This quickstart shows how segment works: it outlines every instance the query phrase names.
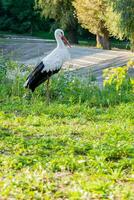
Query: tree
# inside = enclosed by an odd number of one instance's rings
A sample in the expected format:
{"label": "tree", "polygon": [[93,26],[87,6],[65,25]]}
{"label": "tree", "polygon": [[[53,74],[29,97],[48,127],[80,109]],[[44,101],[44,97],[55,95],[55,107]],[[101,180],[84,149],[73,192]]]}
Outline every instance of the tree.
{"label": "tree", "polygon": [[78,23],[77,19],[74,14],[74,8],[71,0],[36,0],[36,3],[38,7],[42,10],[42,15],[46,17],[47,18],[54,19],[56,22],[57,26],[59,26],[65,30],[66,31],[67,31],[71,42],[74,43],[78,43],[77,34],[78,27]]}
{"label": "tree", "polygon": [[3,11],[2,6],[2,0],[0,0],[0,16],[1,16]]}
{"label": "tree", "polygon": [[76,14],[78,18],[78,20],[84,28],[88,29],[89,31],[96,35],[97,47],[102,47],[105,49],[110,49],[109,36],[109,32],[106,25],[106,20],[105,16],[107,8],[107,4],[105,0],[74,0],[74,2],[73,4],[76,10]]}
{"label": "tree", "polygon": [[0,24],[1,30],[10,30],[14,32],[21,33],[30,32],[38,26],[37,22],[39,18],[39,14],[35,12],[34,8],[35,2],[34,0],[13,0],[0,0],[2,12],[2,14],[0,17]]}
{"label": "tree", "polygon": [[134,51],[134,0],[109,0],[110,4],[111,7],[109,11],[110,13],[111,14],[107,16],[107,26],[109,29],[112,35],[113,35],[119,38],[124,39],[122,38],[127,38],[130,40],[131,44],[131,50]]}

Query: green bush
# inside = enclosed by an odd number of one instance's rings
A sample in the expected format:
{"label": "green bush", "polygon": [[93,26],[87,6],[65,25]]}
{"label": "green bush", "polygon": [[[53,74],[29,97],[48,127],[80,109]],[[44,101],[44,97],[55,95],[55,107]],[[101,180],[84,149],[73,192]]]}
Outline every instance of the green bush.
{"label": "green bush", "polygon": [[2,57],[0,60],[0,64],[2,67],[0,69],[0,95],[1,99],[3,99],[13,97],[17,97],[21,98],[23,96],[24,92],[24,88],[22,86],[25,79],[22,75],[24,69],[24,65],[20,65],[17,63],[13,61],[9,60],[4,60]]}
{"label": "green bush", "polygon": [[[134,96],[133,91],[133,80],[129,77],[128,72],[129,67],[125,67],[113,68],[105,70],[104,75],[105,79],[104,82],[104,86],[102,90],[95,82],[91,81],[91,76],[86,80],[82,80],[78,78],[71,77],[65,73],[61,72],[51,78],[50,87],[50,101],[52,102],[56,101],[62,103],[71,104],[80,103],[86,103],[91,106],[107,106],[119,104],[119,103],[133,101]],[[30,67],[26,73],[26,69],[23,65],[19,65],[15,62],[8,60],[4,61],[1,57],[1,64],[2,66],[0,70],[1,82],[1,86],[0,95],[3,99],[8,97],[12,97],[23,98],[27,92],[23,86],[27,76],[32,69]],[[44,101],[46,97],[45,92],[46,94],[46,88],[44,84],[40,85],[32,96],[35,99],[41,98]]]}

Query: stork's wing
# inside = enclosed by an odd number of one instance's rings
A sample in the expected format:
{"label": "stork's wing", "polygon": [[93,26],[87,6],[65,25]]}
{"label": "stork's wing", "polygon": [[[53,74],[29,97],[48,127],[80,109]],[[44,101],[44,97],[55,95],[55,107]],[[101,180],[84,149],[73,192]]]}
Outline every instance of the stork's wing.
{"label": "stork's wing", "polygon": [[41,63],[36,66],[35,68],[30,74],[27,79],[27,80],[33,78],[34,78],[40,74],[44,67],[44,65],[42,61]]}
{"label": "stork's wing", "polygon": [[64,54],[61,50],[57,49],[55,49],[52,53],[45,57],[39,65],[37,65],[37,66],[28,77],[26,82],[24,86],[27,88],[31,89],[32,91],[32,93],[35,89],[37,87],[42,83],[44,82],[50,77],[54,74],[58,72],[62,66],[64,61]]}
{"label": "stork's wing", "polygon": [[61,50],[57,49],[55,49],[55,50],[50,53],[52,54],[50,54],[43,59],[43,62],[45,66],[42,71],[43,72],[44,72],[47,71],[45,72],[52,71],[50,72],[57,70],[58,70],[62,67],[63,61],[62,55],[63,53]]}
{"label": "stork's wing", "polygon": [[35,67],[35,68],[30,74],[27,79],[25,85],[24,83],[24,87],[29,88],[30,88],[31,84],[32,84],[38,79],[40,75],[42,70],[43,70],[44,66],[43,62],[42,62]]}
{"label": "stork's wing", "polygon": [[31,89],[32,92],[34,92],[35,88],[39,86],[40,84],[44,82],[50,77],[54,74],[58,72],[60,69],[61,68],[57,69],[52,70],[54,71],[49,70],[49,71],[44,70],[45,67],[43,62],[41,62],[31,73],[28,77],[26,83],[24,85],[25,88],[27,88]]}

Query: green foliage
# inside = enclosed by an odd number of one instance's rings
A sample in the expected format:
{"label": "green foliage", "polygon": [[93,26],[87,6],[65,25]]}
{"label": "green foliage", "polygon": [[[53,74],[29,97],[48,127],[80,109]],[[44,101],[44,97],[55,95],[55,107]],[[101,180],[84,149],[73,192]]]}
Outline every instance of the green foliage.
{"label": "green foliage", "polygon": [[76,25],[76,20],[74,16],[73,15],[74,9],[70,0],[63,1],[55,0],[57,1],[51,0],[53,1],[39,0],[39,1],[37,0],[37,6],[39,6],[42,10],[42,15],[44,15],[46,17],[51,18],[56,20],[60,26],[67,30],[71,27],[75,25]]}
{"label": "green foliage", "polygon": [[[50,86],[50,90],[51,102],[57,102],[69,104],[86,103],[91,106],[97,106],[97,107],[114,105],[123,102],[127,102],[132,101],[133,97],[133,80],[129,78],[127,71],[128,67],[123,67],[125,68],[121,68],[106,70],[105,73],[106,80],[104,82],[105,87],[101,90],[92,80],[90,76],[86,81],[81,81],[80,79],[73,77],[69,77],[67,73],[60,73],[52,77],[51,85]],[[0,87],[0,94],[2,99],[9,98],[23,98],[26,92],[23,85],[29,72],[27,71],[23,65],[21,66],[14,62],[9,60],[7,60],[4,64],[0,71],[1,76],[3,76],[2,83]],[[45,88],[43,83],[35,92],[32,96],[33,99],[40,99],[45,100]]]}
{"label": "green foliage", "polygon": [[34,0],[19,0],[21,1],[13,0],[1,0],[1,5],[0,24],[0,30],[9,31],[11,31],[17,33],[23,33],[27,32],[32,33],[33,30],[38,30],[40,27],[41,31],[44,27],[44,24],[46,24],[42,21],[45,19],[40,20],[39,10],[36,10],[35,12],[34,5]]}
{"label": "green foliage", "polygon": [[130,39],[131,43],[131,49],[134,50],[134,13],[134,1],[132,0],[118,0],[116,1],[112,0],[108,0],[111,4],[111,11],[113,11],[108,13],[110,13],[108,17],[109,18],[109,22],[111,21],[111,24],[109,23],[109,28],[111,29],[111,33],[116,36],[121,38],[125,37],[129,39]]}
{"label": "green foliage", "polygon": [[60,27],[67,31],[70,37],[71,42],[76,43],[78,42],[77,38],[77,34],[78,24],[77,19],[74,14],[74,8],[71,0],[36,0],[36,3],[37,7],[41,9],[42,13],[42,15],[46,17],[47,18],[54,19],[56,23],[55,23],[53,27],[54,29],[58,27]]}
{"label": "green foliage", "polygon": [[104,82],[104,86],[115,85],[116,90],[121,90],[123,86],[124,86],[128,85],[126,84],[131,85],[130,83],[130,79],[128,75],[128,69],[130,69],[126,66],[122,67],[114,68],[109,68],[105,70],[104,69],[104,74],[103,74],[105,78]]}
{"label": "green foliage", "polygon": [[94,0],[90,0],[85,2],[84,0],[83,1],[75,0],[74,3],[74,5],[76,9],[76,13],[80,22],[84,28],[88,29],[91,32],[95,34],[99,33],[100,35],[103,34],[103,29],[105,26],[105,20],[106,8],[106,4],[105,0],[98,1]]}
{"label": "green foliage", "polygon": [[[24,66],[19,67],[17,64],[11,61],[4,61],[1,57],[0,61],[5,67],[5,71],[3,74],[3,79],[0,85],[0,167],[0,199],[43,199],[47,200],[70,199],[84,200],[85,199],[125,199],[130,200],[134,198],[133,190],[134,156],[134,129],[133,125],[134,115],[134,98],[131,87],[123,87],[121,85],[132,84],[128,81],[125,68],[114,71],[123,81],[117,91],[115,81],[111,81],[110,85],[101,90],[91,82],[91,78],[85,83],[74,78],[69,79],[67,74],[60,74],[54,77],[51,83],[51,101],[49,106],[45,102],[44,86],[39,87],[31,99],[24,98],[24,92],[23,85],[26,74],[22,78],[22,73],[25,69]],[[8,74],[11,69],[15,75],[14,79]],[[122,87],[122,99],[120,97],[120,91]],[[116,80],[116,84],[118,79],[114,76],[112,80]],[[128,65],[133,65],[131,61]]]}
{"label": "green foliage", "polygon": [[87,29],[91,32],[97,36],[97,46],[98,48],[102,47],[105,49],[110,49],[109,40],[109,32],[106,25],[107,5],[108,7],[106,0],[90,0],[86,1],[82,0],[83,1],[77,0],[75,0],[74,3],[73,3],[76,10],[76,12],[78,19],[82,26],[83,27]]}
{"label": "green foliage", "polygon": [[5,65],[5,61],[6,62],[3,57],[2,55],[0,58],[0,83],[1,83],[5,80],[6,76],[6,73],[7,69]]}
{"label": "green foliage", "polygon": [[5,98],[16,96],[16,97],[20,97],[24,94],[24,90],[22,86],[25,79],[25,77],[22,77],[22,74],[24,70],[24,66],[17,63],[13,61],[9,60],[4,60],[2,56],[0,60],[0,64],[2,67],[0,69],[0,84],[1,82],[0,89],[0,94],[1,98],[7,97]]}

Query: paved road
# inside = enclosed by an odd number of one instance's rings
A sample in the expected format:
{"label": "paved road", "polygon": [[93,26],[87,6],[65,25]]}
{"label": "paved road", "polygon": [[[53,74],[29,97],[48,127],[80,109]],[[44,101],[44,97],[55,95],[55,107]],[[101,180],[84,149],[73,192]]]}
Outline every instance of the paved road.
{"label": "paved road", "polygon": [[[128,51],[111,50],[111,51],[94,48],[83,47],[75,46],[71,46],[73,48],[69,49],[71,56],[71,60],[64,65],[64,69],[68,70],[72,72],[72,74],[77,75],[84,76],[82,77],[88,76],[88,74],[92,72],[96,75],[99,82],[101,83],[102,81],[102,71],[103,69],[108,67],[124,65],[126,62],[132,58],[134,59],[134,54]],[[33,64],[31,65],[36,65],[42,58],[48,54],[56,47],[56,43],[53,41],[45,40],[34,38],[20,37],[22,38],[8,36],[10,37],[6,38],[1,38],[0,41],[0,49],[2,49],[4,55],[5,55],[17,61],[26,65]]]}

